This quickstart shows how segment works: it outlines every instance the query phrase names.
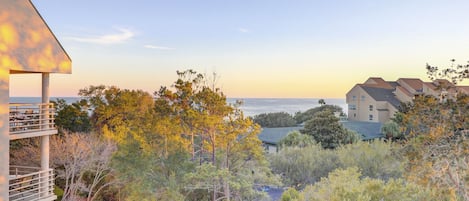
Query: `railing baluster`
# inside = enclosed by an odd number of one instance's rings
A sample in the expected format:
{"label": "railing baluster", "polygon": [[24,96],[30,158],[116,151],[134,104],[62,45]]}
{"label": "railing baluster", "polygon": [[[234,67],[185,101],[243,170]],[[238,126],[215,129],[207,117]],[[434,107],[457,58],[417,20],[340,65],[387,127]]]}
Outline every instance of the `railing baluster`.
{"label": "railing baluster", "polygon": [[[14,177],[9,179],[9,199],[13,201],[14,200],[31,200],[32,198],[36,198],[40,199],[49,198],[55,196],[52,191],[54,182],[54,176],[53,169],[50,169],[42,171],[38,168],[19,166],[11,166],[11,172],[18,172],[19,174]],[[48,186],[48,192],[44,193],[40,191],[41,186]]]}
{"label": "railing baluster", "polygon": [[16,134],[32,132],[51,130],[55,129],[54,119],[55,113],[55,109],[52,104],[10,104],[10,133],[12,134]]}

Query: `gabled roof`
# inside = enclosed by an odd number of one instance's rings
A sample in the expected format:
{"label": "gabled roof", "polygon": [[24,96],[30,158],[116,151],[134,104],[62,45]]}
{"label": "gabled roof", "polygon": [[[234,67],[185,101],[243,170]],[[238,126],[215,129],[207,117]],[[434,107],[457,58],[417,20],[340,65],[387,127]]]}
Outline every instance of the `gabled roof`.
{"label": "gabled roof", "polygon": [[414,96],[405,88],[401,86],[398,86],[397,85],[396,90],[400,90],[401,91],[406,95],[410,97]]}
{"label": "gabled roof", "polygon": [[456,87],[458,91],[459,92],[468,94],[469,92],[469,86],[458,86]]}
{"label": "gabled roof", "polygon": [[386,88],[390,89],[394,87],[389,83],[383,80],[382,78],[378,77],[371,77],[362,85],[377,87],[382,88]]}
{"label": "gabled roof", "polygon": [[304,128],[302,127],[279,127],[277,128],[262,128],[262,130],[258,137],[261,141],[268,144],[272,144],[277,145],[279,141],[283,139],[285,137],[291,132],[294,131],[298,131]]}
{"label": "gabled roof", "polygon": [[451,87],[455,85],[451,82],[445,79],[437,79],[433,81],[433,84],[437,86],[447,87]]}
{"label": "gabled roof", "polygon": [[407,84],[409,86],[413,89],[417,91],[417,90],[421,90],[423,87],[423,83],[420,79],[416,78],[401,78],[397,81],[399,82],[400,81]]}
{"label": "gabled roof", "polygon": [[433,90],[436,90],[437,88],[438,87],[433,84],[435,83],[429,82],[425,82],[422,84]]}
{"label": "gabled roof", "polygon": [[375,101],[386,101],[396,108],[397,108],[400,106],[400,102],[395,96],[393,92],[395,90],[393,89],[379,88],[367,86],[368,85],[361,85],[362,89],[368,93]]}
{"label": "gabled roof", "polygon": [[34,6],[30,0],[0,0],[0,68],[9,69],[12,73],[19,72],[39,72],[62,73],[71,73],[71,59],[65,51]]}
{"label": "gabled roof", "polygon": [[378,122],[372,122],[352,121],[342,121],[344,122],[339,122],[346,128],[355,132],[359,134],[363,141],[364,140],[369,140],[377,138],[381,138],[385,136],[381,133],[381,128],[382,124]]}

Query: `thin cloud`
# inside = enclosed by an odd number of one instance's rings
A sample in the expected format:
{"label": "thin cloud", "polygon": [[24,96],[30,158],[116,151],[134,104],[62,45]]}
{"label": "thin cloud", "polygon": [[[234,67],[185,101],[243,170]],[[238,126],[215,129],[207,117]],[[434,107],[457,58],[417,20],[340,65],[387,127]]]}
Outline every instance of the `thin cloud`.
{"label": "thin cloud", "polygon": [[238,31],[240,31],[242,33],[246,33],[250,32],[248,29],[244,28],[239,28]]}
{"label": "thin cloud", "polygon": [[108,34],[100,36],[92,37],[69,37],[69,39],[80,42],[98,44],[115,44],[122,43],[127,41],[135,36],[134,32],[128,29],[124,29],[120,28],[122,29],[117,29],[119,33]]}
{"label": "thin cloud", "polygon": [[153,49],[164,50],[174,50],[175,48],[168,47],[162,46],[148,45],[144,45],[145,48]]}

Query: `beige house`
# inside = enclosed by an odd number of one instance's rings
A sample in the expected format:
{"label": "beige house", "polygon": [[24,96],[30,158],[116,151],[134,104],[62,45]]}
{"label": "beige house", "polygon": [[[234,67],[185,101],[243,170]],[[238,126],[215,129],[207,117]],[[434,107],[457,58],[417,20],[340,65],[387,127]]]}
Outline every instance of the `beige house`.
{"label": "beige house", "polygon": [[401,78],[396,81],[386,81],[378,77],[371,77],[362,84],[355,85],[346,95],[346,102],[348,105],[348,120],[353,121],[379,122],[383,123],[389,120],[398,110],[401,102],[409,102],[413,101],[414,97],[418,95],[431,95],[438,97],[442,100],[455,97],[459,93],[464,93],[469,94],[469,86],[456,86],[447,80],[442,79],[436,80],[433,82],[424,82],[417,78]]}
{"label": "beige house", "polygon": [[[58,198],[53,194],[54,174],[49,165],[49,136],[58,133],[54,125],[54,110],[49,101],[49,73],[71,73],[71,60],[47,25],[29,0],[0,0],[0,201],[27,200],[49,201]],[[33,104],[15,103],[9,103],[10,85],[10,74],[42,74],[42,82],[33,85],[42,85],[42,102]],[[40,158],[41,163],[39,167],[27,167],[10,164],[10,142],[16,140],[26,138],[36,138],[41,140],[41,153],[37,156],[29,156]]]}

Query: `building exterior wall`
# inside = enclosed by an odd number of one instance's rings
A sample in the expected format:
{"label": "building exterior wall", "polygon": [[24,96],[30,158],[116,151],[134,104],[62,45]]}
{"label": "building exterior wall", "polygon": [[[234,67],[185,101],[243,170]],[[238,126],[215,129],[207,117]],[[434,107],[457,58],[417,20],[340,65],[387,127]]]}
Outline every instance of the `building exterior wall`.
{"label": "building exterior wall", "polygon": [[389,121],[390,119],[390,114],[389,110],[385,110],[377,112],[379,113],[378,116],[378,122],[384,123],[385,122]]}
{"label": "building exterior wall", "polygon": [[412,97],[405,93],[401,88],[397,87],[395,91],[396,98],[402,102],[411,102],[413,101]]}
{"label": "building exterior wall", "polygon": [[8,69],[13,71],[34,72],[67,73],[71,73],[71,61],[67,54],[64,50],[40,15],[38,13],[30,1],[26,0],[0,0],[0,11],[1,15],[0,20],[0,66],[4,69]]}
{"label": "building exterior wall", "polygon": [[9,105],[8,107],[9,101],[9,74],[4,68],[0,67],[0,162],[0,201],[8,201],[9,190],[8,186],[9,182],[9,130]]}
{"label": "building exterior wall", "polygon": [[[447,91],[436,89],[436,86],[440,84],[444,85],[455,86],[447,80],[437,80],[432,83],[428,83],[423,82],[419,79],[413,78],[401,78],[395,82],[387,82],[380,78],[370,78],[363,84],[356,84],[346,95],[346,102],[349,106],[348,111],[348,119],[352,121],[379,122],[384,123],[390,120],[398,110],[397,106],[392,105],[389,101],[393,101],[393,103],[398,100],[402,102],[413,102],[415,95],[431,95],[436,97],[443,101],[446,99],[455,99],[457,90],[452,88]],[[370,96],[362,87],[364,86],[372,88],[386,89],[393,90],[393,97],[385,97],[392,95],[381,96],[384,94],[371,94],[376,98],[381,101],[377,101]],[[469,86],[459,86],[459,92],[465,92],[469,91]],[[371,105],[374,110],[369,110]],[[374,93],[373,89],[370,93]]]}
{"label": "building exterior wall", "polygon": [[[29,0],[0,0],[0,104],[0,201],[7,201],[9,198],[9,148],[10,141],[9,116],[9,82],[10,74],[21,73],[62,73],[71,73],[71,60],[47,25]],[[43,143],[42,150],[41,160],[48,160],[49,148],[47,143]],[[43,169],[48,167],[48,161],[44,165]],[[43,82],[45,80],[43,75]],[[47,75],[47,82],[49,78]]]}
{"label": "building exterior wall", "polygon": [[[361,121],[378,122],[379,120],[377,107],[378,105],[376,101],[370,96],[358,85],[353,88],[347,93],[346,97],[346,101],[349,107],[348,110],[348,119],[352,121]],[[370,111],[370,104],[372,108]],[[370,119],[370,114],[372,118]]]}

